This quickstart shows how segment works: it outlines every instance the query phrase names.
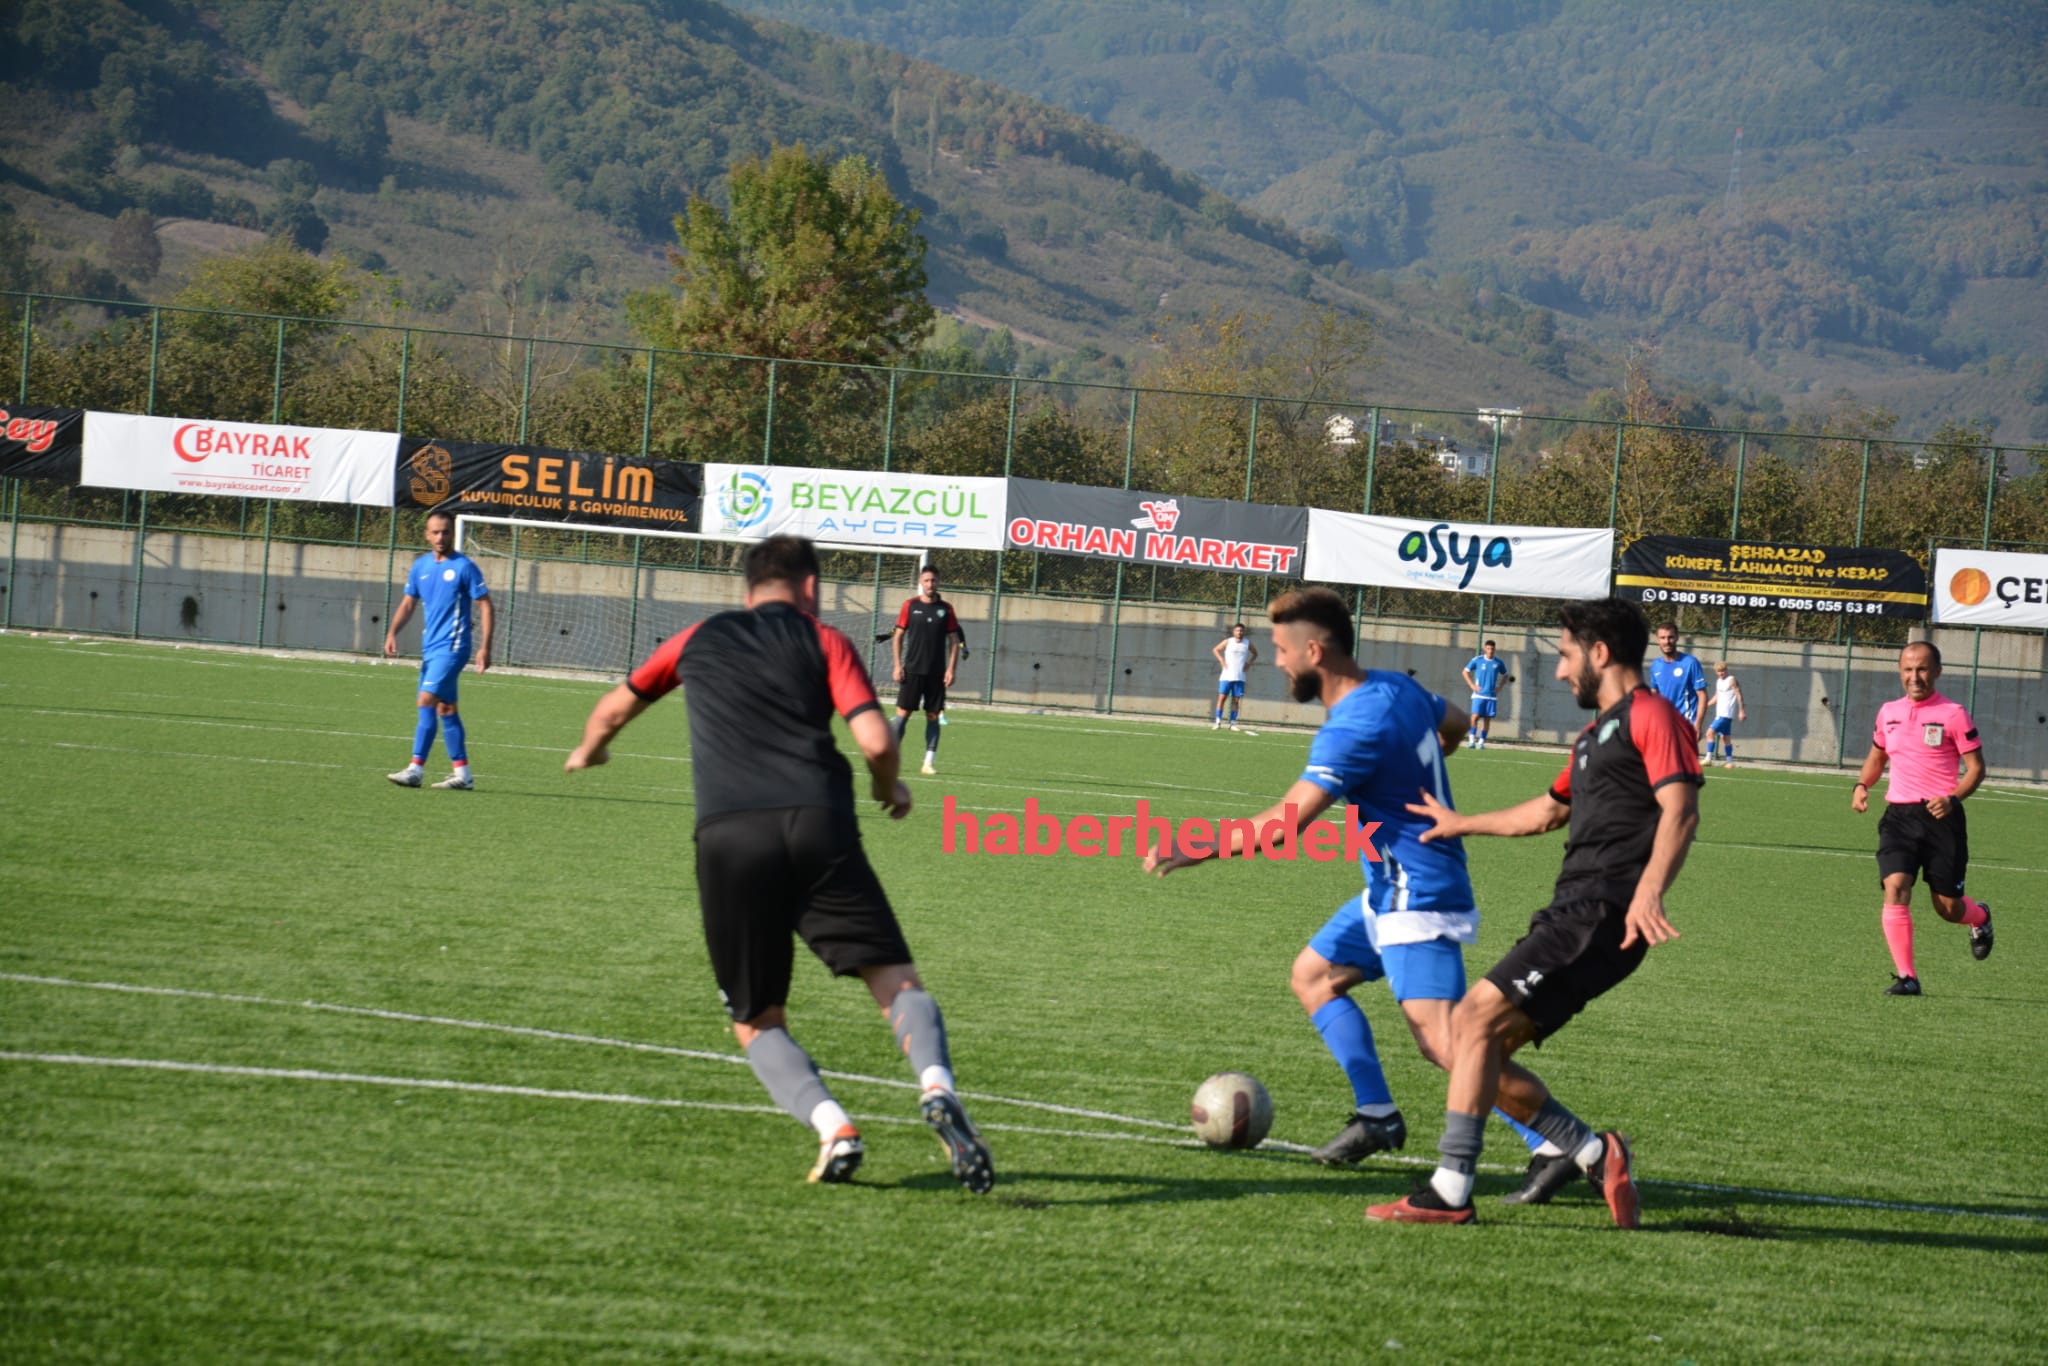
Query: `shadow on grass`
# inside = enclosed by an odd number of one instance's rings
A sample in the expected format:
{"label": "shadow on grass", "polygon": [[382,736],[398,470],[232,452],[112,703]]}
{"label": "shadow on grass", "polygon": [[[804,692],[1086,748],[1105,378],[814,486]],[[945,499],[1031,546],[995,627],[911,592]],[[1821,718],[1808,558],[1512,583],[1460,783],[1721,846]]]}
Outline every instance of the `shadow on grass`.
{"label": "shadow on grass", "polygon": [[1695,1233],[1735,1238],[1792,1242],[1832,1241],[2039,1255],[2048,1252],[2048,1227],[2022,1221],[2048,1220],[2039,1203],[2021,1196],[2018,1206],[1986,1203],[1931,1205],[1851,1205],[1877,1215],[1992,1218],[2011,1222],[2011,1233],[1933,1231],[1820,1225],[1792,1215],[1795,1209],[1810,1213],[1839,1206],[1837,1202],[1786,1191],[1774,1200],[1769,1194],[1744,1192],[1739,1200],[1726,1193],[1667,1186],[1657,1187],[1644,1204],[1645,1231]]}
{"label": "shadow on grass", "polygon": [[[1257,1158],[1276,1164],[1270,1167],[1204,1176],[1176,1177],[1035,1170],[1010,1172],[999,1169],[998,1185],[988,1200],[1021,1210],[1222,1201],[1261,1197],[1343,1198],[1372,1203],[1407,1193],[1413,1175],[1399,1172],[1329,1172],[1301,1159],[1278,1155],[1234,1154],[1234,1159]],[[907,1190],[941,1190],[955,1185],[949,1176],[926,1172],[894,1183],[893,1188]],[[1013,1194],[1005,1190],[1005,1182],[1061,1189],[1053,1196]]]}

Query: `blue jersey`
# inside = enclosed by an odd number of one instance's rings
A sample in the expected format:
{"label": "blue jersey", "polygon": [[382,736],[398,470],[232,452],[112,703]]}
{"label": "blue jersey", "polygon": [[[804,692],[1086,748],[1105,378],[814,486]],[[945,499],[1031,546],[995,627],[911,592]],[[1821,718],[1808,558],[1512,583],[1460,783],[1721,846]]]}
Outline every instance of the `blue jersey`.
{"label": "blue jersey", "polygon": [[1492,699],[1497,697],[1499,681],[1505,670],[1505,662],[1496,657],[1491,659],[1481,655],[1473,658],[1465,668],[1475,682],[1474,696]]}
{"label": "blue jersey", "polygon": [[1670,703],[1689,721],[1698,722],[1699,694],[1707,685],[1703,669],[1696,658],[1688,653],[1680,653],[1675,661],[1667,661],[1659,654],[1650,660],[1647,672],[1652,689]]}
{"label": "blue jersey", "polygon": [[420,600],[424,616],[421,639],[421,655],[450,654],[467,657],[472,645],[472,603],[489,596],[480,568],[466,556],[457,554],[438,561],[431,552],[418,556],[408,574],[405,595]]}
{"label": "blue jersey", "polygon": [[1433,822],[1405,810],[1426,789],[1447,806],[1452,800],[1438,732],[1447,704],[1405,675],[1371,669],[1362,682],[1331,708],[1326,722],[1314,737],[1302,779],[1317,785],[1341,803],[1357,806],[1361,822],[1380,822],[1373,841],[1381,860],[1365,862],[1367,908],[1378,920],[1376,943],[1402,943],[1445,937],[1469,943],[1476,933],[1475,901],[1460,840],[1451,837],[1424,844],[1417,837],[1433,828]]}

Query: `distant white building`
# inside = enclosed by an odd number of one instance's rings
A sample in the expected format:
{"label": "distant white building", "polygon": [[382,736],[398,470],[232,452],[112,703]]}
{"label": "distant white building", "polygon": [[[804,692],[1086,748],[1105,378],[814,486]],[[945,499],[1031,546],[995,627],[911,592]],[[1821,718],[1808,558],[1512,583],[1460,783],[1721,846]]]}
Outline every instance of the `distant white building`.
{"label": "distant white building", "polygon": [[1483,407],[1476,410],[1476,417],[1481,426],[1497,432],[1513,432],[1518,430],[1523,416],[1523,410],[1519,407]]}
{"label": "distant white building", "polygon": [[[1364,417],[1354,417],[1340,412],[1327,417],[1325,424],[1326,441],[1332,446],[1346,449],[1367,441],[1371,431],[1370,421]],[[1381,419],[1379,439],[1382,444],[1391,443],[1397,439],[1395,424],[1391,420]]]}

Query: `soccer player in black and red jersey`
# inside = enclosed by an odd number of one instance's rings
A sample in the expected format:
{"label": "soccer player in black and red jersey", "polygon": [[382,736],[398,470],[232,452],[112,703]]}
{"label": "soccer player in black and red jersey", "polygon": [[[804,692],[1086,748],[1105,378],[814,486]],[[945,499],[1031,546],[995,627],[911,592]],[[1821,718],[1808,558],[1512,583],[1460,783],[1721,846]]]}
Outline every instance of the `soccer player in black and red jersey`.
{"label": "soccer player in black and red jersey", "polygon": [[1639,1211],[1628,1141],[1619,1132],[1596,1133],[1553,1099],[1540,1079],[1509,1059],[1523,1045],[1542,1041],[1637,969],[1650,947],[1679,936],[1665,915],[1663,899],[1682,866],[1696,830],[1701,773],[1694,726],[1644,683],[1642,670],[1649,626],[1636,605],[1613,597],[1564,606],[1557,678],[1571,684],[1578,704],[1598,714],[1579,736],[1563,771],[1547,792],[1511,808],[1473,815],[1454,812],[1426,794],[1408,809],[1437,823],[1424,840],[1469,835],[1534,835],[1570,825],[1553,901],[1532,918],[1530,930],[1465,996],[1454,1013],[1447,1115],[1438,1168],[1405,1199],[1366,1210],[1372,1220],[1465,1224],[1473,1219],[1471,1196],[1485,1116],[1496,1105],[1549,1139],[1566,1153],[1554,1190],[1582,1170],[1602,1192],[1618,1227],[1637,1228]]}
{"label": "soccer player in black and red jersey", "polygon": [[896,705],[895,734],[900,746],[911,713],[921,708],[926,712],[926,751],[921,774],[934,775],[947,689],[953,685],[964,637],[952,607],[939,596],[937,573],[928,565],[918,573],[919,594],[903,603],[892,634],[893,678],[900,686]]}
{"label": "soccer player in black and red jersey", "polygon": [[609,743],[632,721],[677,686],[686,686],[696,806],[696,870],[706,943],[718,986],[750,1065],[775,1102],[818,1134],[820,1147],[811,1182],[844,1182],[854,1174],[865,1153],[860,1135],[787,1028],[786,1003],[793,963],[792,932],[838,976],[861,976],[890,1024],[922,1087],[919,1111],[944,1145],[956,1179],[978,1193],[995,1183],[989,1151],[957,1098],[942,1014],[923,986],[885,892],[864,853],[857,825],[851,767],[838,751],[830,725],[834,711],[844,717],[869,769],[872,796],[895,820],[909,815],[913,797],[898,775],[900,753],[865,668],[847,637],[816,619],[819,561],[810,540],[780,535],[754,544],[745,554],[746,606],[712,616],[671,638],[596,706],[564,768],[573,771],[607,763]]}

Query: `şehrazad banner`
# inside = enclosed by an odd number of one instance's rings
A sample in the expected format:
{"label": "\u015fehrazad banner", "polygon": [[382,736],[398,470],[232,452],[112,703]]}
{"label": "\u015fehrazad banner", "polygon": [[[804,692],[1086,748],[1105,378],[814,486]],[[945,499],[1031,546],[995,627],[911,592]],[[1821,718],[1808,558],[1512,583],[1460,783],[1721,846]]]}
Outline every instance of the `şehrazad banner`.
{"label": "\u015fehrazad banner", "polygon": [[704,466],[705,531],[714,536],[752,540],[783,534],[802,535],[823,543],[878,547],[996,550],[1001,548],[1007,480],[1001,478],[932,476],[911,474],[711,463]]}
{"label": "\u015fehrazad banner", "polygon": [[1929,600],[1925,571],[1908,554],[1886,549],[1781,545],[1713,539],[1653,535],[1639,538],[1624,550],[1616,577],[1616,595],[1646,604],[1811,611],[1917,619],[1926,618]]}
{"label": "\u015fehrazad banner", "polygon": [[1304,578],[1319,581],[1482,594],[1574,599],[1606,596],[1612,564],[1612,530],[1428,522],[1313,509],[1310,513]]}
{"label": "\u015fehrazad banner", "polygon": [[696,532],[700,530],[703,466],[691,462],[606,455],[570,450],[406,438],[392,491],[396,506],[636,529]]}
{"label": "\u015fehrazad banner", "polygon": [[71,484],[79,483],[84,410],[16,405],[0,409],[0,477],[55,480]]}
{"label": "\u015fehrazad banner", "polygon": [[1010,481],[1006,538],[1012,548],[1235,573],[1298,576],[1309,510],[1130,490],[1113,490],[1013,477]]}
{"label": "\u015fehrazad banner", "polygon": [[80,484],[144,491],[391,506],[392,468],[398,455],[398,434],[94,412],[85,414]]}
{"label": "\u015fehrazad banner", "polygon": [[2022,629],[2048,629],[2048,555],[1939,548],[1934,558],[1933,618],[1942,625],[1969,625]]}

